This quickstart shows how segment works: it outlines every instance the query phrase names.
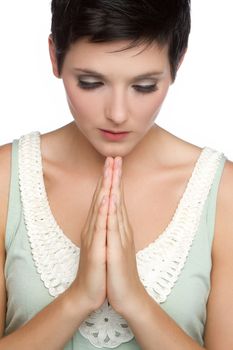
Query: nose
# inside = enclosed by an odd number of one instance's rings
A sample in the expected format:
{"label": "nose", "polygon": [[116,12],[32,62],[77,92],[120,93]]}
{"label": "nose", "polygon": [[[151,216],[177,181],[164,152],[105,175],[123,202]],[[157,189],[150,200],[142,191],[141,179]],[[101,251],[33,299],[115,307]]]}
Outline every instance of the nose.
{"label": "nose", "polygon": [[112,90],[108,100],[107,106],[106,113],[107,118],[116,124],[121,124],[125,121],[126,121],[128,117],[127,96],[126,92],[123,88],[120,88]]}

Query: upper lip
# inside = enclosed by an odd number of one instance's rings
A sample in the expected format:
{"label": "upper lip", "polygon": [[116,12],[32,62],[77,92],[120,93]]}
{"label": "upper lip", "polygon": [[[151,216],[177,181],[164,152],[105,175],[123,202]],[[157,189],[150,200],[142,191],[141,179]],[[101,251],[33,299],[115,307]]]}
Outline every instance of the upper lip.
{"label": "upper lip", "polygon": [[104,129],[100,129],[103,131],[105,131],[116,134],[117,133],[126,133],[129,131],[115,131]]}

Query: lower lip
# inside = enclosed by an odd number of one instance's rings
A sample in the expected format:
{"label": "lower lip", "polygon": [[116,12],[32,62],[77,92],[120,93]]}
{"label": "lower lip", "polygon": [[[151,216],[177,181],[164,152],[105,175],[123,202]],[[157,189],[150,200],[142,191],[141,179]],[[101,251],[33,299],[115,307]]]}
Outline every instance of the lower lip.
{"label": "lower lip", "polygon": [[130,132],[122,133],[118,133],[116,134],[101,130],[100,130],[103,136],[107,139],[113,141],[118,141],[123,139],[126,138],[129,133]]}

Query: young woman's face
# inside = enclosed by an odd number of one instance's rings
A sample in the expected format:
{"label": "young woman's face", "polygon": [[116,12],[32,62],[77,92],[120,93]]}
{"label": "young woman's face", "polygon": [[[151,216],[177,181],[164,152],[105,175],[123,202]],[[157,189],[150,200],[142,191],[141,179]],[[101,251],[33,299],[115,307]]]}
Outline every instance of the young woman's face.
{"label": "young woman's face", "polygon": [[[155,44],[145,49],[145,45],[119,52],[110,52],[124,48],[128,41],[120,41],[109,43],[88,43],[86,39],[81,39],[72,46],[66,55],[61,76],[63,80],[69,106],[78,129],[97,151],[104,156],[123,156],[127,154],[141,141],[151,128],[164,100],[171,82],[171,78],[167,47],[161,49]],[[116,132],[129,132],[124,137],[105,133],[100,130],[107,130]]]}

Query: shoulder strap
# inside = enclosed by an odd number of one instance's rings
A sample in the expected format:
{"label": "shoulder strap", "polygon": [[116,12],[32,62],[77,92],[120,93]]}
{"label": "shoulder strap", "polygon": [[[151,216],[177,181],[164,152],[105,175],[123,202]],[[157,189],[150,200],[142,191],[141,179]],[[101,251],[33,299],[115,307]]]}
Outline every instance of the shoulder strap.
{"label": "shoulder strap", "polygon": [[20,221],[21,215],[22,210],[21,205],[18,172],[18,144],[19,140],[15,139],[12,143],[11,167],[11,175],[9,195],[8,208],[6,228],[5,239],[5,243],[6,251],[8,251],[16,233],[18,225]]}
{"label": "shoulder strap", "polygon": [[209,235],[210,245],[212,245],[213,237],[214,239],[215,225],[216,214],[217,200],[219,187],[223,172],[225,163],[227,159],[225,155],[223,153],[216,171],[215,175],[208,198],[207,218],[207,222]]}

